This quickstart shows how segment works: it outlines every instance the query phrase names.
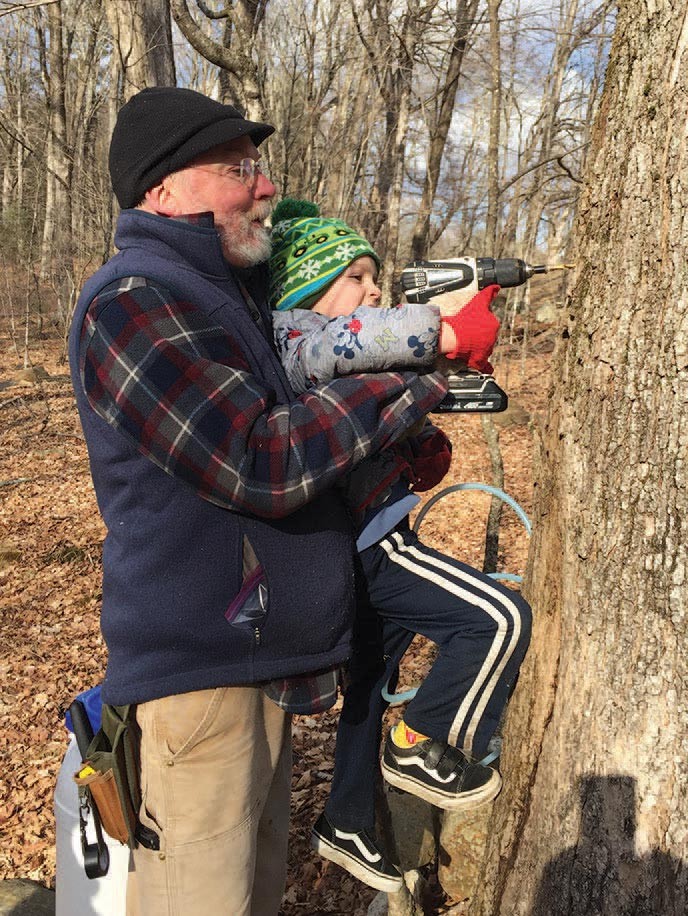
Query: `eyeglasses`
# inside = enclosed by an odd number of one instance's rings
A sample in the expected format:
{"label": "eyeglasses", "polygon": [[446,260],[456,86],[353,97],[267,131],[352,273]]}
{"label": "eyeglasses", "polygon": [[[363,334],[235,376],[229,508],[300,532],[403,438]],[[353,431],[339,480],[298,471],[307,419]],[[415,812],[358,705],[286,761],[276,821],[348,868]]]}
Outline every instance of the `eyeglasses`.
{"label": "eyeglasses", "polygon": [[254,187],[260,175],[269,180],[269,176],[265,165],[258,162],[251,158],[245,158],[240,161],[238,171],[238,177],[240,181],[250,188]]}
{"label": "eyeglasses", "polygon": [[238,180],[251,191],[253,191],[258,180],[261,175],[269,180],[269,176],[264,165],[248,157],[243,159],[236,165],[228,165],[222,166],[221,170],[218,170],[196,166],[197,170],[211,173],[223,177],[229,177]]}

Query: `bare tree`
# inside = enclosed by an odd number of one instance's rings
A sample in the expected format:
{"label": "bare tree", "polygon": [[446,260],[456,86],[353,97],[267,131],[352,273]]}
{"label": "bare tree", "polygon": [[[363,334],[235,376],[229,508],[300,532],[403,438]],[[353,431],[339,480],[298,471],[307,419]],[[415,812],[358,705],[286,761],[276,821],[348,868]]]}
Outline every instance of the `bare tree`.
{"label": "bare tree", "polygon": [[383,263],[382,298],[390,302],[399,241],[401,206],[406,160],[406,151],[411,109],[414,70],[420,42],[427,29],[438,0],[408,0],[399,11],[390,0],[377,0],[367,6],[367,20],[365,24],[352,3],[352,10],[358,33],[371,67],[384,116],[384,136],[371,198],[373,209],[369,224],[372,242],[380,254]]}
{"label": "bare tree", "polygon": [[[262,35],[261,57],[271,61],[272,78],[266,81],[264,91],[270,120],[279,127],[270,144],[270,166],[285,195],[313,197],[319,201],[324,211],[332,215],[350,215],[354,198],[360,189],[360,163],[365,160],[371,119],[368,76],[356,54],[357,40],[345,0],[324,3],[316,2],[306,9],[301,3],[293,3],[271,19]],[[358,69],[356,80],[351,79],[351,67]]]}
{"label": "bare tree", "polygon": [[419,259],[425,256],[433,240],[430,236],[430,220],[435,201],[443,158],[454,111],[464,57],[469,36],[476,23],[478,0],[458,0],[454,13],[453,33],[444,78],[438,92],[439,109],[433,123],[428,125],[429,140],[426,169],[420,205],[412,235],[412,258]]}
{"label": "bare tree", "polygon": [[45,277],[57,243],[62,256],[69,257],[71,226],[71,195],[72,157],[67,134],[65,55],[63,36],[62,3],[54,3],[47,6],[48,31],[46,35],[39,21],[37,30],[42,39],[42,70],[48,113],[46,152],[46,190],[41,257],[41,275]]}
{"label": "bare tree", "polygon": [[470,912],[492,916],[683,915],[688,909],[685,786],[688,664],[685,649],[688,483],[684,458],[688,400],[688,360],[684,333],[688,324],[687,275],[685,261],[688,156],[679,125],[688,120],[688,77],[683,6],[664,0],[651,8],[636,0],[621,3],[604,92],[593,135],[576,233],[578,272],[568,306],[570,322],[555,361],[551,399],[539,458],[535,533],[527,578],[527,591],[536,613],[534,642],[510,710],[503,759],[505,789],[497,804],[489,860]]}
{"label": "bare tree", "polygon": [[487,166],[487,207],[485,231],[485,243],[489,251],[497,255],[497,232],[499,217],[500,142],[502,109],[502,76],[500,14],[501,0],[488,0],[489,34],[489,87],[490,109]]}
{"label": "bare tree", "polygon": [[244,110],[249,119],[267,121],[262,95],[260,67],[255,56],[257,34],[265,15],[268,0],[227,0],[217,12],[207,3],[197,0],[198,11],[208,20],[225,20],[225,26],[222,42],[216,40],[201,27],[191,14],[187,0],[169,0],[173,18],[185,37],[198,53],[234,77],[233,82],[224,84],[228,92],[233,85],[239,96],[232,100]]}
{"label": "bare tree", "polygon": [[175,86],[176,80],[169,5],[166,0],[138,0],[134,4],[128,0],[107,0],[105,6],[114,44],[114,49],[119,62],[122,84],[120,96],[124,101],[142,89],[152,86]]}

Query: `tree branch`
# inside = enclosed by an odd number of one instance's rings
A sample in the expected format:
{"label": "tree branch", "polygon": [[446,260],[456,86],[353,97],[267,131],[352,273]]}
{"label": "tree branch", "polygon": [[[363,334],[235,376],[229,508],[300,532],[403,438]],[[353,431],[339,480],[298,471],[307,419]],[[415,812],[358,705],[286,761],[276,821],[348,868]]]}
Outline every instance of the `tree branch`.
{"label": "tree branch", "polygon": [[197,6],[208,19],[217,20],[231,18],[231,12],[227,9],[219,11],[213,11],[204,0],[196,0]]}
{"label": "tree branch", "polygon": [[[6,8],[0,8],[0,18],[15,12],[22,11],[41,6],[60,2],[60,0],[28,0],[28,2],[18,3],[15,4]],[[3,0],[0,0],[0,3],[4,4]]]}
{"label": "tree branch", "polygon": [[[543,159],[523,169],[505,183],[499,190],[500,195],[504,193],[508,189],[526,175],[548,163],[554,161],[560,162],[563,157],[570,155],[587,146],[589,142],[585,142],[564,153],[559,152]],[[564,171],[568,171],[563,165]],[[571,176],[575,182],[576,179]]]}
{"label": "tree branch", "polygon": [[8,126],[3,115],[0,111],[0,129],[4,130],[7,135],[21,146],[28,152],[32,154],[34,153],[33,148],[28,145],[23,139]]}
{"label": "tree branch", "polygon": [[170,7],[171,13],[176,23],[192,47],[212,63],[230,72],[238,78],[242,77],[236,57],[228,50],[204,34],[190,14],[186,0],[170,0]]}
{"label": "tree branch", "polygon": [[583,184],[583,180],[579,177],[574,175],[568,167],[564,164],[562,156],[556,158],[556,162],[560,167],[572,181],[579,184]]}

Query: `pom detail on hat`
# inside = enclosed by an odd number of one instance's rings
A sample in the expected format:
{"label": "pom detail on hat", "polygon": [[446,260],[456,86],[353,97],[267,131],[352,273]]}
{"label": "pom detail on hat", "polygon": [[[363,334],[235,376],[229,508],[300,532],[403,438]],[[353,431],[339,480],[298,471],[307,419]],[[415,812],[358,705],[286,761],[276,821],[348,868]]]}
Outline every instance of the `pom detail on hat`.
{"label": "pom detail on hat", "polygon": [[320,215],[320,211],[318,205],[309,201],[286,197],[279,202],[274,209],[272,215],[272,223],[274,224],[283,220],[288,220],[306,217],[316,217]]}

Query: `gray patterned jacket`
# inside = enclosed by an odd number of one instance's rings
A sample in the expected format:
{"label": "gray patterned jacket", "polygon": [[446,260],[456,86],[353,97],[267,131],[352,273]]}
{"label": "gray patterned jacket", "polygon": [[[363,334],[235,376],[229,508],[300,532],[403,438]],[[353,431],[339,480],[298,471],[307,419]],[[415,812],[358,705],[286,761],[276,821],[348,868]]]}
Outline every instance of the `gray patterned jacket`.
{"label": "gray patterned jacket", "polygon": [[[431,368],[438,353],[440,314],[438,306],[408,304],[389,309],[362,306],[350,315],[330,319],[313,311],[297,309],[273,313],[274,337],[283,366],[295,392],[299,393],[343,375],[386,371],[397,368],[424,372]],[[402,442],[362,462],[341,481],[344,497],[359,531],[359,542],[366,542],[362,532],[377,512],[392,503],[391,493],[397,501],[404,493],[408,496],[410,485],[414,482],[413,456],[422,443],[438,432],[431,423],[427,423],[419,436]]]}

